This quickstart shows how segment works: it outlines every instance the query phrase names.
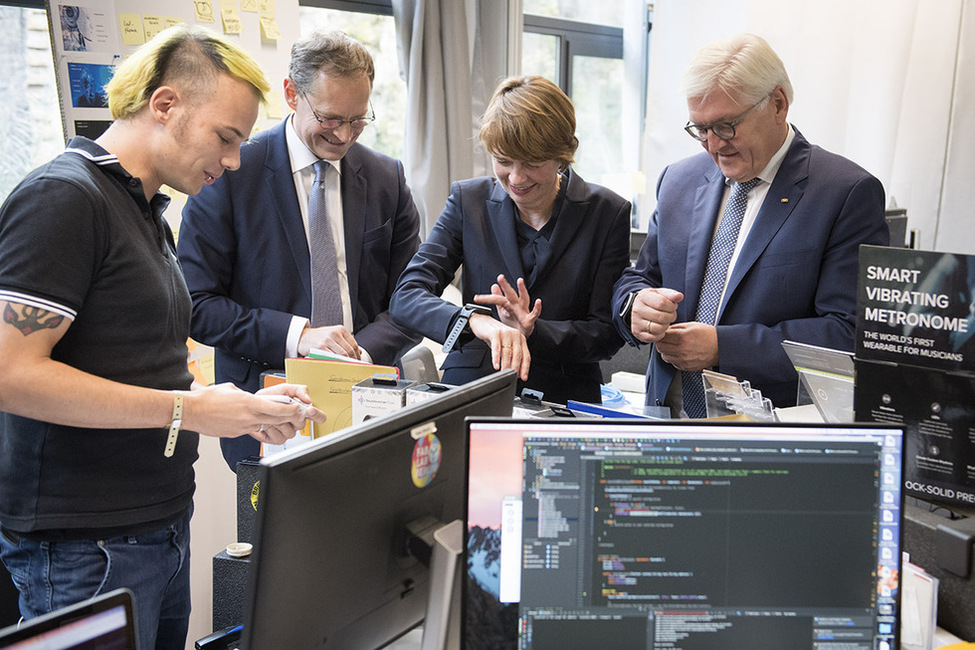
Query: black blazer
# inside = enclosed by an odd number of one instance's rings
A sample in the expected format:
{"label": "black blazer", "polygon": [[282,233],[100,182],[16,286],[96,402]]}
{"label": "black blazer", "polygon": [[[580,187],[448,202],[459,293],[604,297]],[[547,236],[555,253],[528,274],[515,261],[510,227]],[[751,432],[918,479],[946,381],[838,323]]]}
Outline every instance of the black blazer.
{"label": "black blazer", "polygon": [[[462,291],[464,302],[472,302],[475,294],[487,294],[500,273],[512,283],[524,276],[531,299],[542,298],[542,313],[528,342],[532,358],[529,380],[523,385],[543,392],[546,400],[563,403],[568,399],[600,402],[601,372],[597,361],[611,357],[623,344],[613,326],[610,309],[613,285],[629,262],[630,203],[606,188],[588,183],[570,170],[564,198],[551,237],[552,254],[530,282],[523,271],[515,225],[515,205],[497,180],[488,176],[454,183],[444,209],[432,231],[402,275],[389,307],[395,321],[442,343],[461,308],[438,298],[463,264]],[[443,366],[446,383],[463,383],[493,372],[489,346],[475,339],[450,353]]]}

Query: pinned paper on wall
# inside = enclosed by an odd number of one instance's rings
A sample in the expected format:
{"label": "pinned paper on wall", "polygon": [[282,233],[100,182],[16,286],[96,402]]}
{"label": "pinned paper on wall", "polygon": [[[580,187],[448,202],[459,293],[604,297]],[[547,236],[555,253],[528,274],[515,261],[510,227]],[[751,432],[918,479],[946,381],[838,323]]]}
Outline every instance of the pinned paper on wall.
{"label": "pinned paper on wall", "polygon": [[242,27],[239,13],[235,0],[224,0],[221,4],[221,15],[223,30],[225,34],[238,34],[242,33]]}
{"label": "pinned paper on wall", "polygon": [[167,27],[165,17],[158,15],[143,15],[142,19],[144,31],[144,37],[146,41],[150,40],[157,34],[162,31]]}
{"label": "pinned paper on wall", "polygon": [[213,5],[211,0],[194,0],[194,12],[196,22],[213,23],[214,21]]}
{"label": "pinned paper on wall", "polygon": [[274,0],[258,0],[258,8],[259,12],[263,15],[274,15],[275,11],[275,7]]}
{"label": "pinned paper on wall", "polygon": [[259,8],[259,4],[258,0],[241,0],[240,7],[241,11],[252,12],[258,12]]}
{"label": "pinned paper on wall", "polygon": [[275,17],[269,14],[261,14],[260,20],[262,39],[271,41],[275,41],[279,40],[281,36]]}
{"label": "pinned paper on wall", "polygon": [[146,38],[140,14],[119,14],[120,31],[123,45],[132,46],[137,46],[145,43]]}
{"label": "pinned paper on wall", "polygon": [[268,118],[277,119],[284,117],[284,113],[280,93],[271,91],[266,95],[266,114]]}

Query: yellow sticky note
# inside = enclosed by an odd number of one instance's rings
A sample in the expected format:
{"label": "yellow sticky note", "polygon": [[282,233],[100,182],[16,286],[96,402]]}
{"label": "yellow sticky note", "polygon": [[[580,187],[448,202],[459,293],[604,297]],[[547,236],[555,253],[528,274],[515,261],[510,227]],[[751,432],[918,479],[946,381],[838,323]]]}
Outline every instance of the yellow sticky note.
{"label": "yellow sticky note", "polygon": [[258,9],[261,14],[269,15],[273,15],[275,11],[274,0],[258,0]]}
{"label": "yellow sticky note", "polygon": [[259,19],[260,21],[262,36],[263,39],[273,41],[280,39],[281,35],[274,16],[270,14],[262,14]]}
{"label": "yellow sticky note", "polygon": [[213,385],[215,382],[215,354],[211,352],[211,353],[197,359],[198,367],[202,379],[201,383],[208,385]]}
{"label": "yellow sticky note", "polygon": [[241,11],[254,12],[258,12],[258,0],[241,0],[240,5]]}
{"label": "yellow sticky note", "polygon": [[119,14],[120,27],[122,40],[122,44],[128,46],[137,46],[145,43],[146,39],[140,14]]}
{"label": "yellow sticky note", "polygon": [[214,23],[213,5],[211,0],[194,0],[194,10],[196,22]]}
{"label": "yellow sticky note", "polygon": [[150,40],[157,34],[165,28],[165,20],[162,16],[156,15],[143,15],[144,36],[146,41]]}
{"label": "yellow sticky note", "polygon": [[242,31],[242,27],[239,14],[235,0],[225,0],[221,5],[221,16],[224,34],[240,34]]}
{"label": "yellow sticky note", "polygon": [[185,22],[184,18],[178,17],[169,16],[164,18],[165,24],[165,28],[167,28],[184,23]]}
{"label": "yellow sticky note", "polygon": [[278,119],[283,118],[284,114],[281,97],[278,92],[273,91],[268,93],[266,99],[267,99],[266,112],[268,118]]}

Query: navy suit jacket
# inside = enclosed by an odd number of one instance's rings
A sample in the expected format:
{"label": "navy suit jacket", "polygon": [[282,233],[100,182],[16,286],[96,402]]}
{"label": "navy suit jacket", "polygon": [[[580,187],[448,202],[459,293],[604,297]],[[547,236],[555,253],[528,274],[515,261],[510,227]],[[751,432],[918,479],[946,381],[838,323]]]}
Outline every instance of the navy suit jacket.
{"label": "navy suit jacket", "polygon": [[[720,372],[749,381],[777,406],[795,405],[798,376],[780,344],[784,339],[853,352],[859,245],[888,245],[889,236],[884,213],[884,189],[877,179],[847,159],[812,145],[798,131],[776,175],[730,275],[725,297],[716,317]],[[706,152],[667,166],[657,182],[657,205],[648,228],[648,236],[635,266],[627,270],[615,285],[613,318],[627,343],[638,345],[620,311],[629,293],[648,287],[667,287],[685,294],[677,313],[677,322],[694,321],[711,241],[725,187],[725,178]],[[647,374],[647,404],[662,404],[676,369],[661,359],[654,345],[651,351]]]}
{"label": "navy suit jacket", "polygon": [[[284,368],[287,334],[293,315],[309,317],[311,308],[310,258],[286,144],[287,119],[241,145],[241,168],[229,172],[187,200],[178,237],[178,253],[193,302],[191,337],[215,348],[215,381],[229,381],[249,391],[258,390],[261,371]],[[399,276],[418,248],[419,217],[400,162],[356,143],[341,160],[341,184],[344,219],[345,249],[355,337],[376,363],[391,364],[420,340],[418,336],[394,324],[388,313],[389,300]],[[258,453],[259,443],[247,437],[220,441],[232,468],[240,458]],[[228,456],[228,447],[246,449]]]}
{"label": "navy suit jacket", "polygon": [[[514,203],[496,179],[487,177],[454,182],[442,214],[401,278],[391,303],[391,313],[396,321],[442,343],[461,308],[438,298],[459,267],[463,265],[462,292],[464,303],[473,302],[474,294],[488,294],[500,273],[513,284],[520,277],[525,278],[531,302],[540,297],[543,309],[528,342],[532,359],[527,387],[542,391],[546,400],[564,403],[567,398],[599,402],[601,377],[598,361],[609,357],[623,345],[612,324],[610,306],[613,284],[629,262],[630,203],[604,187],[589,184],[570,170],[565,194],[551,237],[551,256],[537,269],[532,282],[523,269],[515,223],[517,216]],[[460,384],[494,372],[489,347],[476,338],[451,351],[444,363],[444,382]]]}

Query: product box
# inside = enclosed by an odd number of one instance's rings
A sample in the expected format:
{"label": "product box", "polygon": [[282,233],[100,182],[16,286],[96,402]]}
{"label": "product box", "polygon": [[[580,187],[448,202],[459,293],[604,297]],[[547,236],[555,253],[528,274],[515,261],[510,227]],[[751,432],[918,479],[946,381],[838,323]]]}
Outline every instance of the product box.
{"label": "product box", "polygon": [[386,415],[404,407],[406,398],[406,390],[416,382],[408,380],[402,380],[392,374],[376,374],[357,383],[352,387],[352,421],[354,425],[369,419]]}
{"label": "product box", "polygon": [[436,397],[454,388],[454,386],[437,382],[418,383],[407,388],[406,393],[405,402],[406,406],[425,401]]}

